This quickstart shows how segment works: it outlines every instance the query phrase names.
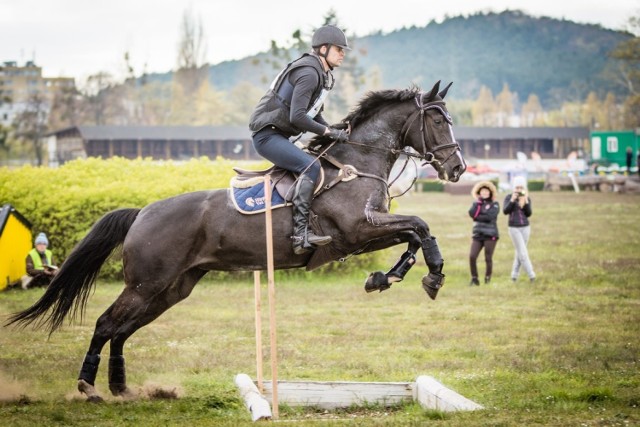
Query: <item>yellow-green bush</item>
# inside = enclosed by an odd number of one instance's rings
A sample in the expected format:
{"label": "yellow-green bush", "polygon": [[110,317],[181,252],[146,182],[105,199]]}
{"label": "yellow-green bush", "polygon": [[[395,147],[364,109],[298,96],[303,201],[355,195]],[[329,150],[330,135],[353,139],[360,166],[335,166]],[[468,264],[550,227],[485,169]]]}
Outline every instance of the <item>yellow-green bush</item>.
{"label": "yellow-green bush", "polygon": [[[91,158],[69,162],[57,169],[26,166],[18,169],[0,168],[0,204],[10,203],[32,223],[34,233],[43,232],[47,233],[55,257],[60,263],[100,217],[111,210],[128,207],[141,208],[152,202],[187,192],[227,187],[234,173],[231,167],[243,165],[223,159],[211,161],[206,158],[194,159],[187,162],[154,162],[148,159],[130,160],[119,158],[104,160]],[[110,260],[102,269],[102,276],[114,278],[121,276],[121,263],[117,260]],[[357,268],[375,259],[371,256],[361,256],[357,261],[343,265]],[[265,163],[251,166],[256,169],[269,164]]]}

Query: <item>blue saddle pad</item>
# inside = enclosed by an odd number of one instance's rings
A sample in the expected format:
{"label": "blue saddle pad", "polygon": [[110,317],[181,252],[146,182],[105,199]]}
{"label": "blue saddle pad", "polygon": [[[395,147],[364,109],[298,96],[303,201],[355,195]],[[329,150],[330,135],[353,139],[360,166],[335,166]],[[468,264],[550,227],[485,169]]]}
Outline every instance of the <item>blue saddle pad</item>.
{"label": "blue saddle pad", "polygon": [[[265,201],[264,182],[259,182],[247,188],[237,188],[231,185],[233,203],[238,211],[244,214],[251,214],[260,213],[265,211]],[[276,189],[274,188],[271,195],[271,210],[289,205]]]}

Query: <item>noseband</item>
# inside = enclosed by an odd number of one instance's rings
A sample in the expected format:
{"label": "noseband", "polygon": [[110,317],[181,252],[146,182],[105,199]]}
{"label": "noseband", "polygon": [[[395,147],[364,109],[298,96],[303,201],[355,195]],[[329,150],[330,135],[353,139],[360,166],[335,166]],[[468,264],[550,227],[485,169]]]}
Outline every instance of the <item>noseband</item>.
{"label": "noseband", "polygon": [[[417,109],[407,120],[401,132],[403,144],[406,146],[405,141],[411,127],[417,118],[420,117],[420,132],[423,152],[419,155],[408,153],[404,154],[419,158],[426,163],[423,164],[442,163],[435,159],[434,153],[441,150],[454,147],[460,149],[459,145],[455,140],[451,143],[437,146],[431,151],[427,151],[428,129],[426,125],[426,116],[425,111],[435,109],[439,110],[442,115],[449,125],[452,126],[452,119],[448,112],[443,107],[445,102],[441,101],[434,101],[426,103],[422,100],[424,93],[420,91],[415,98]],[[456,152],[452,152],[443,162],[444,163]]]}

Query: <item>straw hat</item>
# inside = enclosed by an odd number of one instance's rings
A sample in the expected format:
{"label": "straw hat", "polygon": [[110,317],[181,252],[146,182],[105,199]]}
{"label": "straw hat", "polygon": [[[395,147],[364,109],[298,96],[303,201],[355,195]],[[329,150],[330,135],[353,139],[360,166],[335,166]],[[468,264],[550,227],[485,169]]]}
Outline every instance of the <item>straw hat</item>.
{"label": "straw hat", "polygon": [[476,199],[480,197],[479,193],[481,188],[487,188],[491,193],[491,200],[495,202],[497,195],[497,190],[493,182],[489,181],[478,181],[474,186],[472,190],[471,195]]}

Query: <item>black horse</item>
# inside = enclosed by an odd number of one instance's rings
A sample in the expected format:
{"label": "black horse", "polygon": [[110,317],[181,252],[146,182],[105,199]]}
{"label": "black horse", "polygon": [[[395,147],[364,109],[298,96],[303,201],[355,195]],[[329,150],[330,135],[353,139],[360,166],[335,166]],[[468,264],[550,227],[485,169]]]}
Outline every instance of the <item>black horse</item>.
{"label": "black horse", "polygon": [[[79,374],[78,389],[91,400],[101,400],[94,386],[103,346],[110,340],[109,387],[114,396],[133,397],[126,383],[123,349],[126,340],[140,328],[150,323],[173,305],[188,297],[196,284],[208,270],[235,271],[266,270],[265,224],[263,215],[244,215],[235,209],[227,189],[183,194],[153,203],[141,209],[120,209],[104,215],[70,254],[40,300],[31,307],[10,317],[8,323],[45,325],[52,332],[59,328],[70,311],[75,315],[83,312],[101,266],[116,247],[123,243],[125,288],[116,300],[98,319],[90,345]],[[382,91],[369,93],[344,121],[351,129],[350,142],[337,144],[317,136],[309,146],[319,153],[325,172],[325,186],[313,201],[314,224],[323,234],[333,236],[331,244],[304,255],[295,255],[291,249],[292,215],[290,208],[273,210],[273,240],[275,269],[314,267],[353,254],[380,250],[403,242],[408,244],[407,250],[389,272],[375,272],[368,277],[365,286],[366,291],[384,290],[403,278],[415,261],[418,250],[422,249],[429,273],[422,278],[422,286],[433,300],[444,282],[443,261],[436,242],[425,222],[418,217],[392,214],[388,212],[389,199],[387,179],[393,164],[402,152],[433,164],[442,180],[457,181],[466,168],[452,131],[452,123],[443,100],[451,84],[439,93],[439,81],[429,93],[415,89]]]}

